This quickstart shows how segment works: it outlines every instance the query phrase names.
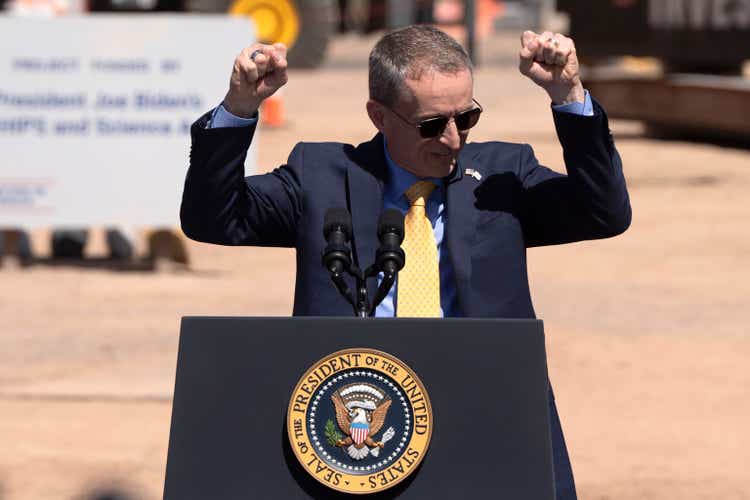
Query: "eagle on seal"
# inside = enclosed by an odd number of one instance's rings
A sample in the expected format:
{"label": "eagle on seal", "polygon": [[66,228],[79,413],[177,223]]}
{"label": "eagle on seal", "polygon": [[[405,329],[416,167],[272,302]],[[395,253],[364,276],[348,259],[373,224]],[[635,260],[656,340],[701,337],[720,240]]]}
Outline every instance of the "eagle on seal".
{"label": "eagle on seal", "polygon": [[[331,397],[333,401],[338,427],[348,436],[337,441],[335,446],[344,448],[352,458],[359,460],[366,457],[371,448],[380,449],[384,447],[384,441],[376,441],[372,438],[379,432],[385,422],[387,413],[392,400],[377,387],[367,383],[354,383],[343,387],[333,393]],[[377,452],[372,454],[377,456]]]}

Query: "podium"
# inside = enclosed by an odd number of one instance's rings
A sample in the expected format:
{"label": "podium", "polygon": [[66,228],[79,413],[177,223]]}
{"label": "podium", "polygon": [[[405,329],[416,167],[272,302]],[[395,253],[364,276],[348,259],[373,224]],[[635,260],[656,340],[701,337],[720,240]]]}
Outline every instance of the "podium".
{"label": "podium", "polygon": [[328,354],[348,348],[370,348],[388,353],[406,363],[418,376],[429,394],[433,415],[432,439],[423,460],[413,473],[390,489],[364,497],[418,499],[489,498],[523,500],[554,500],[554,489],[547,396],[548,384],[542,321],[534,320],[482,319],[291,318],[183,317],[181,328],[164,494],[166,500],[215,499],[268,499],[345,498],[353,495],[334,491],[311,476],[297,460],[287,437],[286,416],[293,390],[306,370]]}

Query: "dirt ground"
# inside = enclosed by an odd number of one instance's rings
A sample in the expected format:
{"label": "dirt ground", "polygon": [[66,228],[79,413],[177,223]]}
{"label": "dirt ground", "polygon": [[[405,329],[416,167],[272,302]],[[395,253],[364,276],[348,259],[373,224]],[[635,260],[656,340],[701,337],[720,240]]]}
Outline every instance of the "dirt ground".
{"label": "dirt ground", "polygon": [[[643,139],[639,125],[615,121],[611,125],[624,160],[634,211],[632,229],[615,239],[530,250],[530,275],[537,314],[545,320],[550,370],[581,499],[750,499],[750,431],[750,372],[745,365],[750,358],[750,248],[749,219],[750,156],[747,150],[697,143]],[[82,498],[81,493],[102,485],[114,486],[136,498],[159,499],[163,487],[180,316],[187,315],[286,315],[290,314],[295,261],[290,250],[218,247],[190,242],[191,270],[161,269],[155,272],[130,272],[72,267],[2,267],[0,276],[0,500]],[[284,93],[288,124],[280,130],[262,130],[258,137],[260,165],[266,169],[284,161],[295,142],[324,140],[365,141],[374,133],[365,116],[366,72],[364,61],[373,39],[341,38],[333,46],[330,61],[322,71],[293,72]],[[560,170],[563,164],[545,95],[515,71],[516,38],[500,36],[482,46],[482,66],[477,72],[475,94],[486,110],[472,140],[502,139],[532,143],[541,162]],[[47,231],[33,231],[34,250],[43,255],[49,251]],[[103,254],[102,230],[97,231],[87,252],[92,256]]]}

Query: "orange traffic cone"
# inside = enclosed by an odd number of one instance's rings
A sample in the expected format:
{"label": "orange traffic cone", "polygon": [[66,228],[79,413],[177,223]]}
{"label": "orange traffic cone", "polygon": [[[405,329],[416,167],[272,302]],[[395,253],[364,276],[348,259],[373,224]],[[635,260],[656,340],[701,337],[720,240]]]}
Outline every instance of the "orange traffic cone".
{"label": "orange traffic cone", "polygon": [[285,121],[284,112],[284,106],[281,88],[272,95],[264,100],[261,106],[260,115],[261,123],[268,127],[275,128],[283,126]]}

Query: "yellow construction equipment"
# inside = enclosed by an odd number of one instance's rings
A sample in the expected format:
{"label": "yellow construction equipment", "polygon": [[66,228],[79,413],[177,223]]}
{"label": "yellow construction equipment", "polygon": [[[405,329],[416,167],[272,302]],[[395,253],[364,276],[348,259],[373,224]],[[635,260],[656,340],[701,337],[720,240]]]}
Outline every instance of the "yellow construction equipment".
{"label": "yellow construction equipment", "polygon": [[258,40],[263,43],[284,43],[288,48],[292,48],[297,40],[300,32],[300,23],[299,14],[293,1],[289,0],[236,0],[229,6],[229,14],[249,17],[254,23],[256,27]]}

